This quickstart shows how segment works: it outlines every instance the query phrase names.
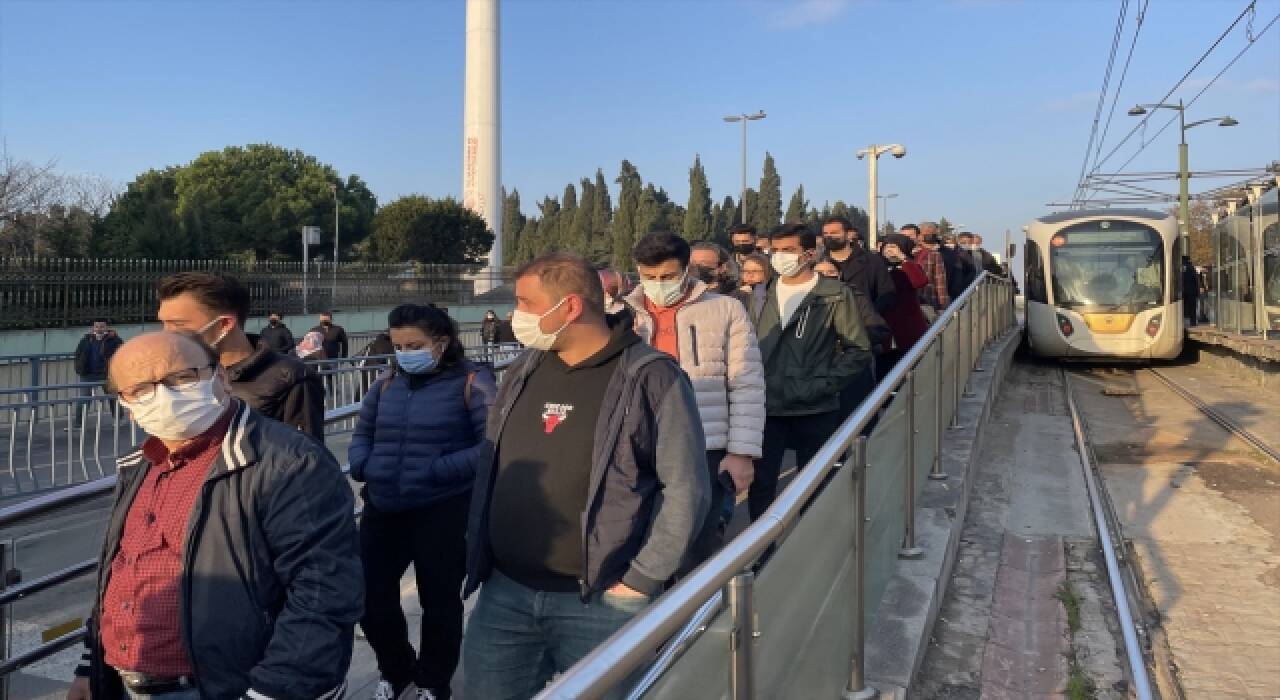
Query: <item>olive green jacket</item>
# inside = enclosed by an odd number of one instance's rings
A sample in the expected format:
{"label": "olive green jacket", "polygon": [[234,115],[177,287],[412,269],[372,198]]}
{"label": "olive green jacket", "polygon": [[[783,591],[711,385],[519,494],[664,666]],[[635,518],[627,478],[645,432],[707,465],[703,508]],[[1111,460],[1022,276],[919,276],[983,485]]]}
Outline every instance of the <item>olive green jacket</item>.
{"label": "olive green jacket", "polygon": [[769,417],[810,415],[839,410],[839,392],[871,363],[869,338],[851,290],[837,279],[820,277],[818,282],[805,298],[786,326],[782,327],[775,286],[779,283],[776,278],[769,283],[764,303],[754,315],[766,380],[766,412]]}

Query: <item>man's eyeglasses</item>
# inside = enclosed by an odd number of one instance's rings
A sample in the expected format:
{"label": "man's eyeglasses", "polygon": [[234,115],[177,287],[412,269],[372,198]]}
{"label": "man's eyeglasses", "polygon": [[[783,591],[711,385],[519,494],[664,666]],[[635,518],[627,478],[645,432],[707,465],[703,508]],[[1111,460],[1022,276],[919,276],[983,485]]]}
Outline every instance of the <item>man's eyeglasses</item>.
{"label": "man's eyeglasses", "polygon": [[181,389],[212,377],[214,373],[214,368],[211,364],[204,367],[183,369],[172,372],[157,381],[141,383],[121,389],[116,392],[120,399],[127,403],[137,404],[147,402],[155,396],[157,386],[161,384],[173,389]]}

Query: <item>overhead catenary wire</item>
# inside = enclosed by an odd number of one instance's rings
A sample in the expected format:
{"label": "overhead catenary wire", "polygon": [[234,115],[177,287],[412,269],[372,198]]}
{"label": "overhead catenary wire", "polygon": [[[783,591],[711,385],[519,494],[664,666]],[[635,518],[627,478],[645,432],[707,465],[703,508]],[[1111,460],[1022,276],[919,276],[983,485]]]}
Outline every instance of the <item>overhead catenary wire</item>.
{"label": "overhead catenary wire", "polygon": [[[1255,34],[1251,32],[1248,43],[1207,83],[1189,100],[1185,103],[1185,107],[1190,107],[1236,63],[1280,18],[1280,12]],[[1141,147],[1124,162],[1117,170],[1122,171],[1149,145],[1153,142],[1179,118],[1176,113],[1172,118],[1165,122],[1163,126],[1149,139],[1145,140]]]}
{"label": "overhead catenary wire", "polygon": [[1086,147],[1080,170],[1076,192],[1073,198],[1077,199],[1082,195],[1085,178],[1085,171],[1089,166],[1090,156],[1097,140],[1102,113],[1106,103],[1106,99],[1109,89],[1109,84],[1125,22],[1129,0],[1121,0],[1121,4],[1108,59],[1106,66],[1095,112],[1092,122],[1090,134]]}
{"label": "overhead catenary wire", "polygon": [[[1216,49],[1230,34],[1240,22],[1254,10],[1256,5],[1256,0],[1252,0],[1248,4],[1233,21],[1183,75],[1156,103],[1163,103],[1179,89],[1194,72]],[[1091,175],[1118,153],[1121,149],[1132,137],[1143,129],[1156,111],[1152,110],[1147,113],[1140,122],[1133,127],[1102,159],[1096,162],[1089,175]],[[1256,40],[1258,36],[1253,36],[1249,46]]]}
{"label": "overhead catenary wire", "polygon": [[1135,29],[1113,98],[1110,111],[1095,150],[1093,171],[1096,172],[1098,159],[1107,137],[1124,84],[1144,22],[1150,0],[1143,0],[1143,4],[1138,10],[1135,21]]}

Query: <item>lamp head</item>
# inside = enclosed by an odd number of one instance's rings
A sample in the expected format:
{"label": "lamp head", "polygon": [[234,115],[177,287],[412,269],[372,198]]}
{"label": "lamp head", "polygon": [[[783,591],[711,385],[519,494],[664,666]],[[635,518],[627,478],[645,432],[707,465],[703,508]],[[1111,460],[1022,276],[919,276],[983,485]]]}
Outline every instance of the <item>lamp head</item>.
{"label": "lamp head", "polygon": [[1224,116],[1219,123],[1219,126],[1226,127],[1230,127],[1235,126],[1239,124],[1239,122],[1233,118],[1229,116]]}
{"label": "lamp head", "polygon": [[893,144],[890,148],[890,153],[896,158],[901,158],[906,155],[906,151],[905,147],[900,144]]}
{"label": "lamp head", "polygon": [[1146,114],[1147,110],[1143,107],[1139,105],[1137,105],[1128,110],[1128,116],[1141,116]]}

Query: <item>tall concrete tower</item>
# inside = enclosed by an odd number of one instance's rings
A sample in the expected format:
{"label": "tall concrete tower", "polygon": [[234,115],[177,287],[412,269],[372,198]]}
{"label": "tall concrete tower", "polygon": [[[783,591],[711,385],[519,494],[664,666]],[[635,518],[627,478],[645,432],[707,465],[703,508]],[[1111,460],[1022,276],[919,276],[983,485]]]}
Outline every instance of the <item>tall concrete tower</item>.
{"label": "tall concrete tower", "polygon": [[[464,111],[463,204],[483,217],[496,236],[489,257],[489,269],[495,273],[502,267],[502,214],[500,160],[500,90],[499,0],[466,0],[466,53]],[[496,287],[497,276],[490,278]]]}

